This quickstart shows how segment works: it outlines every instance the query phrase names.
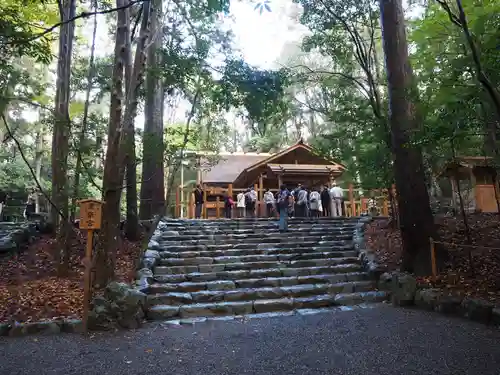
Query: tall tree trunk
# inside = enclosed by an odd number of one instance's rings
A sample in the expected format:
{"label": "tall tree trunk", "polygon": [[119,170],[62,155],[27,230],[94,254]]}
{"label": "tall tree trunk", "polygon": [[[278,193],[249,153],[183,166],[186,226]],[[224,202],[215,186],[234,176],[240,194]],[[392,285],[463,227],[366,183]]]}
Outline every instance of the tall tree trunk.
{"label": "tall tree trunk", "polygon": [[[126,174],[126,214],[125,235],[129,240],[134,241],[139,240],[139,226],[137,200],[137,181],[135,137],[135,126],[133,121],[130,122],[125,130],[126,134],[126,152],[125,156]],[[126,95],[128,98],[130,89],[132,69],[132,59],[130,17],[127,19],[126,36],[126,54],[125,69]]]}
{"label": "tall tree trunk", "polygon": [[[119,244],[120,208],[120,203],[125,167],[126,140],[127,136],[126,131],[135,118],[138,101],[138,91],[141,85],[145,60],[145,46],[149,31],[149,2],[143,2],[143,6],[141,28],[137,44],[133,71],[131,75],[130,83],[126,100],[126,108],[122,121],[123,84],[124,66],[127,59],[127,25],[129,25],[129,12],[127,7],[119,11],[115,44],[115,54],[110,112],[110,119],[108,133],[108,144],[104,168],[103,185],[103,198],[105,202],[103,209],[103,225],[100,238],[101,244],[96,252],[96,276],[95,280],[96,286],[103,286],[114,277],[114,257]],[[117,0],[117,7],[123,8],[127,4],[126,0]]]}
{"label": "tall tree trunk", "polygon": [[408,56],[404,16],[401,0],[380,0],[381,20],[388,83],[389,105],[389,120],[392,137],[392,148],[394,159],[394,174],[398,192],[397,196],[403,247],[402,269],[420,275],[429,275],[431,271],[431,264],[429,246],[429,238],[434,234],[433,217],[430,207],[428,192],[426,188],[422,154],[420,148],[412,143],[411,134],[418,126],[413,88],[413,75]]}
{"label": "tall tree trunk", "polygon": [[[74,31],[75,27],[74,22],[66,22],[75,17],[76,7],[76,0],[64,0],[61,9],[61,23],[59,41],[59,55],[58,59],[54,116],[55,120],[52,144],[52,200],[59,210],[52,210],[52,221],[57,231],[58,252],[57,267],[59,275],[65,274],[69,265],[69,242],[70,226],[68,220],[68,201],[67,168],[71,123],[69,115],[70,88],[71,66]],[[65,215],[60,218],[60,214]]]}
{"label": "tall tree trunk", "polygon": [[[114,277],[114,257],[119,235],[121,186],[122,180],[119,176],[118,151],[120,137],[117,133],[121,124],[124,99],[123,85],[124,71],[126,44],[127,10],[119,10],[117,14],[117,26],[115,38],[115,51],[111,93],[110,112],[108,128],[108,144],[106,150],[106,156],[104,164],[103,187],[103,198],[105,202],[102,213],[102,228],[101,245],[97,248],[95,260],[95,283],[97,287],[103,286]],[[126,5],[126,0],[116,0],[116,7],[122,7]]]}
{"label": "tall tree trunk", "polygon": [[140,199],[141,199],[140,210],[140,218],[144,220],[150,219],[154,215],[160,213],[164,214],[165,207],[164,184],[164,172],[163,153],[164,149],[163,140],[163,109],[164,92],[162,82],[158,72],[161,60],[160,52],[162,40],[162,25],[161,18],[162,0],[153,0],[152,3],[150,47],[148,51],[147,61],[148,61],[146,80],[145,122],[143,140],[143,156],[142,177]]}
{"label": "tall tree trunk", "polygon": [[[37,130],[35,141],[35,151],[34,168],[35,176],[37,181],[41,181],[41,173],[43,154],[43,149],[44,141],[43,143],[44,129],[43,122],[41,122]],[[36,193],[36,213],[40,213],[40,195]]]}
{"label": "tall tree trunk", "polygon": [[[81,152],[82,145],[84,144],[87,131],[87,126],[90,103],[90,95],[92,87],[92,81],[95,74],[95,66],[94,62],[95,54],[95,45],[97,29],[97,16],[95,13],[94,20],[91,47],[89,61],[89,68],[87,76],[87,86],[82,123],[79,136],[77,155],[76,161],[75,174],[72,192],[72,199],[70,211],[70,220],[74,221],[75,217],[77,200],[79,196],[79,192],[80,178],[83,160]],[[93,6],[94,10],[97,10],[97,1],[93,1]]]}

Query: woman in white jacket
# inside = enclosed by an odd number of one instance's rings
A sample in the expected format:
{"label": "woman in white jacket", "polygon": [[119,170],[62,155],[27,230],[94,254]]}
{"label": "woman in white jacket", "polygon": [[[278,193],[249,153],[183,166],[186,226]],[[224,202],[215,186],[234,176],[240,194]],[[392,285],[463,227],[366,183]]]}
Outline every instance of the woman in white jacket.
{"label": "woman in white jacket", "polygon": [[320,210],[321,206],[321,198],[320,194],[315,187],[313,189],[310,194],[309,198],[310,214],[311,217],[318,217],[319,215]]}
{"label": "woman in white jacket", "polygon": [[273,194],[268,187],[265,192],[263,197],[265,205],[266,205],[267,217],[273,217],[275,212],[275,199]]}

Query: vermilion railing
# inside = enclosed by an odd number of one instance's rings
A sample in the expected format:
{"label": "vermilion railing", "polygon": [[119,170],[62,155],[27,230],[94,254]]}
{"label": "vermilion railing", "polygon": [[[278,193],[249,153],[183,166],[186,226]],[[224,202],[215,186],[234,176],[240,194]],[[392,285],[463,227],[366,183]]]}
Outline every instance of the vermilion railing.
{"label": "vermilion railing", "polygon": [[[348,189],[344,191],[344,211],[346,216],[358,216],[365,213],[369,213],[369,204],[370,198],[374,200],[376,213],[381,216],[389,217],[390,202],[388,189],[379,189],[368,191],[356,188],[351,183]],[[225,188],[205,186],[203,191],[204,197],[204,202],[202,213],[202,218],[219,218],[224,217],[224,194],[231,196],[235,202],[238,193],[247,191],[243,188],[233,188],[230,184]],[[192,188],[179,187],[176,192],[175,217],[179,217],[194,218],[194,196]],[[255,184],[254,188],[258,195],[258,199],[256,205],[256,217],[266,217],[266,208],[263,199],[264,189]],[[276,193],[278,189],[270,189],[271,192]],[[391,194],[395,194],[395,186]],[[233,208],[233,216],[235,216],[235,211]]]}

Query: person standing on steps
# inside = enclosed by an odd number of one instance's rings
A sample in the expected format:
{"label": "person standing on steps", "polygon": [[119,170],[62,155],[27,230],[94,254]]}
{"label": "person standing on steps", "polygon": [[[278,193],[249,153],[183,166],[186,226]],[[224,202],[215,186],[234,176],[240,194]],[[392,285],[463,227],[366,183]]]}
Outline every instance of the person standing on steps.
{"label": "person standing on steps", "polygon": [[335,181],[332,184],[332,188],[330,189],[331,205],[331,211],[332,217],[335,217],[342,216],[342,211],[343,193],[343,189],[338,186],[337,185]]}
{"label": "person standing on steps", "polygon": [[204,202],[203,192],[202,188],[200,184],[198,184],[195,189],[193,193],[194,193],[195,203],[195,218],[200,220],[201,216]]}
{"label": "person standing on steps", "polygon": [[269,188],[267,188],[264,194],[264,202],[266,206],[266,209],[267,217],[271,217],[274,216],[274,212],[275,200],[273,193],[271,192]]}
{"label": "person standing on steps", "polygon": [[323,211],[323,216],[329,217],[330,216],[331,200],[329,192],[328,186],[324,185],[322,189],[320,194],[321,198],[321,203]]}
{"label": "person standing on steps", "polygon": [[302,188],[302,186],[299,182],[294,190],[290,192],[291,196],[292,196],[294,201],[293,204],[293,208],[291,211],[292,216],[297,216],[297,218],[300,214],[300,208],[298,208],[298,196],[299,192]]}
{"label": "person standing on steps", "polygon": [[246,190],[248,191],[245,194],[245,200],[246,216],[248,217],[255,218],[255,209],[257,198],[257,194],[254,188],[252,187]]}
{"label": "person standing on steps", "polygon": [[234,205],[234,202],[231,196],[226,192],[224,198],[225,217],[226,218],[230,219],[232,216],[232,209]]}
{"label": "person standing on steps", "polygon": [[244,192],[240,192],[237,196],[237,204],[236,202],[237,210],[237,214],[238,218],[241,218],[245,217],[245,194]]}
{"label": "person standing on steps", "polygon": [[7,197],[7,193],[2,190],[0,190],[0,221],[3,221],[3,210],[6,205]]}
{"label": "person standing on steps", "polygon": [[281,185],[277,201],[277,205],[279,210],[279,228],[280,232],[286,232],[288,229],[288,210],[291,200],[291,196],[289,191],[287,190],[285,185]]}
{"label": "person standing on steps", "polygon": [[296,217],[302,217],[302,218],[307,216],[307,191],[305,188],[301,187],[298,191],[296,197],[297,198],[296,205],[295,213]]}
{"label": "person standing on steps", "polygon": [[319,213],[321,204],[321,199],[320,194],[317,190],[316,188],[313,188],[310,194],[309,200],[310,202],[310,209],[311,217],[315,218],[319,217]]}

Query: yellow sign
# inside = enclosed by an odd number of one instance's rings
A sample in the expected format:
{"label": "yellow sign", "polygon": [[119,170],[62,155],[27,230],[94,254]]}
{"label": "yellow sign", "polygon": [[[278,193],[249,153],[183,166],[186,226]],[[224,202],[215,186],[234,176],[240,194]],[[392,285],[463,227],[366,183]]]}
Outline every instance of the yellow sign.
{"label": "yellow sign", "polygon": [[103,202],[97,200],[91,199],[87,199],[78,202],[80,205],[80,219],[79,228],[81,229],[90,230],[101,229],[101,224],[102,206]]}

